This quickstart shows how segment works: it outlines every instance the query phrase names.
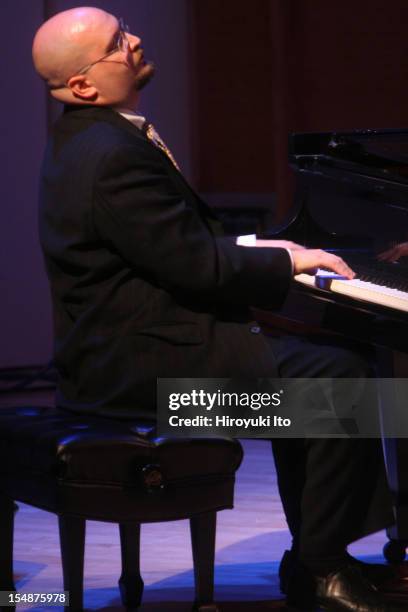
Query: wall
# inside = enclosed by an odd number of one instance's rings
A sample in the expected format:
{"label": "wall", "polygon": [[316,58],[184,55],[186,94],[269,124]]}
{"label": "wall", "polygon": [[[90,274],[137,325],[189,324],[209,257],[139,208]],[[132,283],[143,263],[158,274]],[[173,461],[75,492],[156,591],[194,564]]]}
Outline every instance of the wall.
{"label": "wall", "polygon": [[408,18],[408,3],[404,0],[358,0],[254,0],[249,3],[245,0],[192,2],[196,60],[200,78],[196,80],[194,100],[195,112],[199,118],[196,154],[197,182],[201,191],[218,194],[220,200],[225,195],[247,193],[247,201],[254,201],[275,191],[278,195],[278,209],[291,206],[291,179],[287,163],[287,136],[292,131],[318,131],[370,127],[405,127],[408,123],[408,80],[407,76],[408,40],[406,29]]}
{"label": "wall", "polygon": [[49,359],[51,347],[48,289],[37,240],[37,181],[42,153],[46,136],[46,119],[44,91],[31,66],[31,41],[34,30],[43,21],[43,2],[29,2],[23,0],[2,3],[2,17],[10,27],[3,29],[1,40],[1,57],[8,63],[3,70],[2,95],[0,101],[0,126],[1,132],[0,163],[1,170],[0,199],[0,367],[41,363]]}

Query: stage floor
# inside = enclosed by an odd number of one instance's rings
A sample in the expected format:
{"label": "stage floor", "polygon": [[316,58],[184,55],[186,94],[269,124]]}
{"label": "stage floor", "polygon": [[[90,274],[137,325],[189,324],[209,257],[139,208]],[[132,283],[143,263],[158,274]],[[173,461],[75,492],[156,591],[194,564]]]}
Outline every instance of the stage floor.
{"label": "stage floor", "polygon": [[[290,541],[278,493],[270,443],[262,440],[243,441],[245,452],[244,462],[237,475],[235,509],[220,512],[218,522],[215,591],[221,612],[256,612],[284,609],[277,579],[279,561]],[[139,611],[144,612],[188,612],[193,598],[193,576],[188,521],[142,525],[141,559],[142,573],[145,584],[144,602]],[[59,554],[57,521],[55,515],[21,504],[16,517],[15,540],[15,572],[17,576],[17,587],[20,592],[54,592],[62,590],[62,577]],[[120,573],[120,555],[118,529],[114,524],[89,522],[87,529],[85,570],[85,606],[87,610],[100,610],[112,612],[121,610],[117,581]],[[359,541],[350,548],[351,553],[369,562],[383,562],[381,551],[386,539],[384,532]],[[40,607],[31,605],[24,608],[33,611],[62,611],[61,607]]]}

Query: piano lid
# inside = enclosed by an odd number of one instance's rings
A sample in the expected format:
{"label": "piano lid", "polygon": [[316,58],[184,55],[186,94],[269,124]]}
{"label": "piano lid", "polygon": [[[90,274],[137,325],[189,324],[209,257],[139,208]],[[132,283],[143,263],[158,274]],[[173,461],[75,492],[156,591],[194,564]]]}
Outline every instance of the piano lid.
{"label": "piano lid", "polygon": [[293,134],[290,138],[290,163],[297,173],[297,190],[295,204],[285,225],[287,230],[295,220],[303,219],[301,244],[323,248],[346,247],[369,249],[373,253],[380,253],[396,244],[408,241],[408,130],[356,130],[351,132]]}
{"label": "piano lid", "polygon": [[302,163],[306,166],[318,165],[341,169],[390,181],[394,181],[408,185],[408,130],[385,130],[367,129],[348,132],[315,133],[293,134],[290,139],[290,161],[298,168]]}

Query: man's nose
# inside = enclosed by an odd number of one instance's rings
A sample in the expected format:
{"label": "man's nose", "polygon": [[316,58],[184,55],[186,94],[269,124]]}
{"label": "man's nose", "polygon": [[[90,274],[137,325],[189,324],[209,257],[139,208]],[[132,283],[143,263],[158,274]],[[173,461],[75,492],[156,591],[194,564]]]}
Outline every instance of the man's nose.
{"label": "man's nose", "polygon": [[141,45],[141,40],[139,37],[129,33],[126,34],[126,35],[128,39],[131,51],[133,52],[137,50]]}

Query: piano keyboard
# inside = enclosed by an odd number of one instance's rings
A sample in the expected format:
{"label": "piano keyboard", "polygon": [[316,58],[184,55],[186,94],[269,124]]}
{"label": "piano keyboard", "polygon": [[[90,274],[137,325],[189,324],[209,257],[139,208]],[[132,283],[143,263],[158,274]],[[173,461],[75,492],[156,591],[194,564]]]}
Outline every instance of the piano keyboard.
{"label": "piano keyboard", "polygon": [[306,285],[316,287],[352,297],[353,298],[380,305],[402,311],[408,312],[408,292],[403,291],[378,284],[358,279],[348,280],[343,277],[327,271],[319,269],[315,276],[304,274],[299,274],[294,277],[296,281]]}

